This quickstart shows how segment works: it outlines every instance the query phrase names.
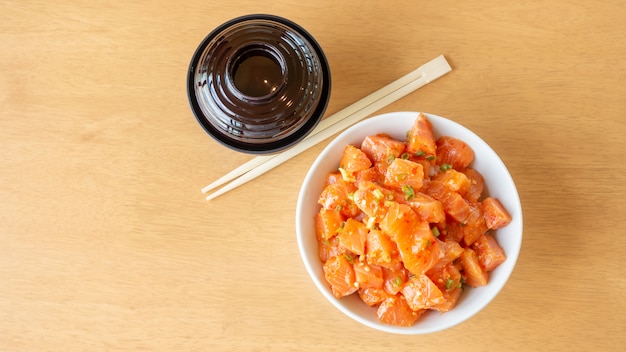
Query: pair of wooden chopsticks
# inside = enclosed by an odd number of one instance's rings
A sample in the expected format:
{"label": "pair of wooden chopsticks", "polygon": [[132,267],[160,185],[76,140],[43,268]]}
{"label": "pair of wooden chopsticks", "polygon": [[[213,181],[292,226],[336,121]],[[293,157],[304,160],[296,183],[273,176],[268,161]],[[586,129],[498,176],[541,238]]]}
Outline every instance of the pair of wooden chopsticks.
{"label": "pair of wooden chopsticks", "polygon": [[202,193],[206,193],[232,180],[232,182],[206,197],[207,201],[215,198],[259,176],[339,132],[377,111],[451,71],[451,68],[442,54],[415,70],[353,104],[322,120],[315,129],[302,141],[289,149],[279,154],[256,157],[238,167],[202,189]]}

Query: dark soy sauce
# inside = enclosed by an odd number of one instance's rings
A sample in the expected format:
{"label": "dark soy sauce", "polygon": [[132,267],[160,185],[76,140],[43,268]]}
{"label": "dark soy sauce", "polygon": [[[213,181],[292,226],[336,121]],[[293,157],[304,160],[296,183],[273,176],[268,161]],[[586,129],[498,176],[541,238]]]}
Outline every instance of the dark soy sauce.
{"label": "dark soy sauce", "polygon": [[270,53],[260,48],[254,48],[250,50],[244,50],[244,53],[234,62],[232,75],[235,87],[245,96],[252,98],[260,98],[269,96],[276,92],[285,81],[284,71],[277,59]]}

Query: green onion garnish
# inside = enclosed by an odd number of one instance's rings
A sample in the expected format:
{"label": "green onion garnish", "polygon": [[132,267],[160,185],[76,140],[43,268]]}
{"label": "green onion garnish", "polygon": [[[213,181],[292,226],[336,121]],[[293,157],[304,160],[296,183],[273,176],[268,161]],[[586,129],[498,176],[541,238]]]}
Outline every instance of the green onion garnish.
{"label": "green onion garnish", "polygon": [[413,187],[409,185],[403,185],[402,188],[402,190],[405,196],[405,200],[411,200],[415,195],[415,193]]}
{"label": "green onion garnish", "polygon": [[440,170],[443,172],[444,172],[453,168],[452,165],[448,164],[443,164],[440,166]]}

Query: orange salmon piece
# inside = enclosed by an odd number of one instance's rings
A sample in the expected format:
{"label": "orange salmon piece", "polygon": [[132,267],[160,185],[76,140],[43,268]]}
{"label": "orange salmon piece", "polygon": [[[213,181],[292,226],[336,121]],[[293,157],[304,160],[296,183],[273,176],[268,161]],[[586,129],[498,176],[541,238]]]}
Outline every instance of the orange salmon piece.
{"label": "orange salmon piece", "polygon": [[326,240],[318,240],[318,254],[322,263],[324,263],[333,257],[341,254],[346,253],[346,249],[340,245],[339,241],[336,236]]}
{"label": "orange salmon piece", "polygon": [[335,210],[331,210],[323,208],[322,207],[316,216],[316,234],[318,240],[327,240],[336,235],[342,224],[343,220],[341,213]]}
{"label": "orange salmon piece", "polygon": [[454,169],[461,171],[468,167],[474,159],[474,151],[466,143],[459,139],[447,136],[442,136],[436,142],[436,160],[438,165],[450,164]]}
{"label": "orange salmon piece", "polygon": [[460,257],[462,266],[464,271],[466,283],[471,286],[475,287],[484,286],[487,284],[488,276],[487,272],[484,272],[480,266],[476,253],[473,249],[469,248],[465,248],[463,252]]}
{"label": "orange salmon piece", "polygon": [[459,194],[450,190],[443,182],[432,180],[424,187],[423,192],[440,201],[445,212],[457,221],[464,223],[470,211],[467,201]]}
{"label": "orange salmon piece", "polygon": [[413,311],[409,306],[405,298],[401,295],[387,297],[380,305],[377,311],[377,315],[380,321],[387,324],[401,326],[412,326],[423,313],[423,310],[417,311]]}
{"label": "orange salmon piece", "polygon": [[369,264],[376,265],[381,265],[389,267],[392,263],[392,257],[395,250],[395,245],[388,236],[379,230],[370,230],[367,235],[366,246],[366,259]]}
{"label": "orange salmon piece", "polygon": [[491,197],[488,197],[482,201],[484,211],[484,215],[487,226],[490,229],[498,229],[504,227],[509,224],[512,220],[511,216],[506,210],[502,204],[496,199]]}
{"label": "orange salmon piece", "polygon": [[352,145],[347,145],[344,149],[344,151],[340,160],[340,167],[349,172],[352,173],[364,170],[369,168],[372,166],[372,162],[364,152],[360,149]]}
{"label": "orange salmon piece", "polygon": [[350,183],[339,182],[328,185],[324,188],[318,200],[318,202],[323,208],[338,211],[346,218],[355,217],[361,212],[351,199],[351,194],[353,194],[356,190],[356,186]]}
{"label": "orange salmon piece", "polygon": [[436,305],[444,303],[445,300],[441,291],[433,281],[425,274],[412,276],[403,287],[401,291],[405,298],[410,308],[415,311],[423,309],[428,309]]}
{"label": "orange salmon piece", "polygon": [[390,296],[385,290],[377,288],[361,288],[357,291],[360,297],[367,305],[372,306],[377,306],[383,302],[383,301]]}
{"label": "orange salmon piece", "polygon": [[363,255],[365,252],[365,243],[367,238],[368,230],[365,224],[352,218],[348,218],[345,222],[344,226],[339,232],[337,236],[341,245],[348,250],[358,255]]}
{"label": "orange salmon piece", "polygon": [[430,123],[422,113],[419,113],[418,117],[407,134],[407,142],[406,151],[412,154],[419,152],[423,153],[426,155],[436,155],[437,149],[432,127]]}
{"label": "orange salmon piece", "polygon": [[413,274],[419,275],[425,272],[435,265],[443,255],[440,243],[434,236],[428,222],[421,220],[410,207],[404,204],[394,203],[389,207],[388,212],[380,223],[381,229],[390,235],[395,242],[405,267]]}
{"label": "orange salmon piece", "polygon": [[464,198],[471,202],[478,202],[481,197],[484,190],[485,185],[483,176],[477,171],[471,168],[467,168],[464,172],[467,177],[468,177],[470,181],[470,185],[466,193],[463,194]]}
{"label": "orange salmon piece", "polygon": [[415,226],[421,223],[421,221],[415,212],[408,205],[395,202],[391,202],[383,218],[380,222],[380,228],[387,234],[397,243],[397,236],[401,235],[404,236],[412,236]]}
{"label": "orange salmon piece", "polygon": [[442,257],[431,270],[435,270],[436,269],[441,268],[451,263],[455,260],[460,257],[464,250],[459,243],[453,240],[446,239],[445,241],[441,242],[443,249],[443,255]]}
{"label": "orange salmon piece", "polygon": [[447,291],[442,292],[445,301],[430,308],[442,312],[447,312],[455,307],[463,291],[462,287],[457,287]]}
{"label": "orange salmon piece", "polygon": [[476,253],[478,261],[482,269],[487,272],[492,271],[506,260],[506,256],[504,251],[493,236],[485,233],[472,244],[472,248]]}
{"label": "orange salmon piece", "polygon": [[409,275],[407,270],[401,265],[401,266],[394,268],[382,267],[384,281],[383,286],[384,290],[388,293],[392,295],[398,294],[407,280]]}
{"label": "orange salmon piece", "polygon": [[375,183],[370,181],[364,181],[358,183],[358,189],[354,192],[353,197],[354,202],[358,209],[367,215],[376,219],[377,223],[383,218],[387,211],[386,201],[393,199],[395,197],[394,193]]}
{"label": "orange salmon piece", "polygon": [[400,158],[395,158],[387,168],[384,179],[384,185],[398,189],[402,189],[402,186],[410,186],[417,192],[422,186],[424,178],[424,170],[422,164]]}
{"label": "orange salmon piece", "polygon": [[461,230],[463,234],[463,241],[465,246],[469,246],[473,243],[488,230],[483,214],[483,209],[482,204],[478,203],[470,203],[469,205],[470,211],[465,221],[464,226],[461,226]]}
{"label": "orange salmon piece", "polygon": [[359,288],[373,288],[382,289],[384,284],[383,271],[381,267],[374,265],[369,264],[364,262],[359,261],[354,263],[355,281],[359,284]]}
{"label": "orange salmon piece", "polygon": [[432,178],[433,181],[438,181],[444,183],[450,191],[459,193],[460,194],[465,194],[468,192],[471,185],[471,179],[463,173],[455,170],[451,169],[444,172],[439,173]]}
{"label": "orange salmon piece", "polygon": [[426,274],[439,289],[443,293],[450,291],[458,287],[461,287],[461,274],[458,268],[451,262],[441,267],[431,269],[427,274]]}
{"label": "orange salmon piece", "polygon": [[337,299],[351,294],[357,291],[358,287],[357,287],[352,263],[349,262],[349,254],[345,253],[333,257],[324,263],[323,268],[324,274],[327,281],[330,284],[332,293]]}
{"label": "orange salmon piece", "polygon": [[421,219],[430,223],[439,223],[445,221],[445,214],[442,203],[437,200],[421,192],[417,192],[410,200],[401,201],[410,206],[416,213]]}
{"label": "orange salmon piece", "polygon": [[387,162],[388,158],[397,158],[401,156],[405,149],[405,143],[397,140],[385,134],[376,134],[378,135],[367,136],[361,144],[361,149],[374,163],[383,162]]}

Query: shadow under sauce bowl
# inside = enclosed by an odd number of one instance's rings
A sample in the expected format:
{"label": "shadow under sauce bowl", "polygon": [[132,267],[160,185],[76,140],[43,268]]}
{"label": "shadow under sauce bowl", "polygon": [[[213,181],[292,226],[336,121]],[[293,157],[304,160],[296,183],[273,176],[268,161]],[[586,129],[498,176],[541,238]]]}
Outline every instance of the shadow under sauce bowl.
{"label": "shadow under sauce bowl", "polygon": [[328,62],[320,46],[310,34],[293,22],[281,17],[261,14],[244,16],[233,19],[214,29],[201,43],[194,54],[190,64],[187,80],[187,92],[191,108],[197,120],[206,132],[219,142],[237,151],[255,154],[270,154],[289,147],[306,137],[316,126],[324,114],[330,95],[331,80]]}

